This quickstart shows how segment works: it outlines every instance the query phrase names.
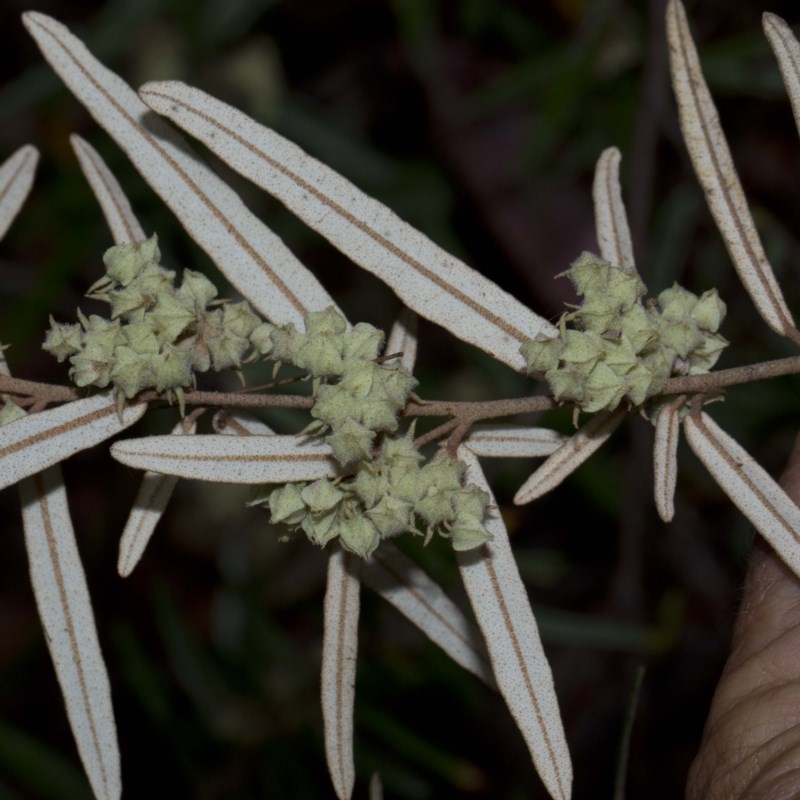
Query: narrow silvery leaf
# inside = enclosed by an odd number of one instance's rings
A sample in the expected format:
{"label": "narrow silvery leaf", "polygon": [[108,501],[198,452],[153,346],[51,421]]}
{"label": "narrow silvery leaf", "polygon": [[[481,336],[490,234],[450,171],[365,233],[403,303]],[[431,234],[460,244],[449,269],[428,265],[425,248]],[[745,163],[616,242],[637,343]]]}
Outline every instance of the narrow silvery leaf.
{"label": "narrow silvery leaf", "polygon": [[471,451],[480,457],[510,457],[523,458],[549,456],[568,439],[562,434],[551,429],[526,427],[507,425],[493,425],[491,426],[475,426],[471,431],[466,442]]}
{"label": "narrow silvery leaf", "polygon": [[29,12],[23,15],[23,21],[51,65],[68,87],[127,154],[137,169],[175,214],[195,241],[203,248],[235,287],[263,314],[277,324],[292,322],[302,327],[304,316],[310,311],[319,311],[335,304],[313,275],[298,261],[281,240],[253,215],[234,192],[190,152],[183,138],[161,120],[155,117],[126,83],[95,59],[80,40],[73,36],[64,25],[41,13]]}
{"label": "narrow silvery leaf", "polygon": [[518,370],[525,372],[525,362],[518,347],[541,333],[556,334],[554,326],[525,307],[505,291],[452,256],[377,201],[367,196],[350,182],[273,131],[253,121],[243,113],[194,88],[178,82],[154,82],[141,87],[140,94],[148,105],[192,134],[243,175],[278,198],[311,227],[323,235],[352,260],[387,283],[410,308]]}
{"label": "narrow silvery leaf", "polygon": [[60,468],[55,465],[20,482],[19,489],[23,507],[23,521],[32,582],[38,608],[80,756],[96,797],[101,800],[113,800],[121,796],[120,760],[108,676],[100,649],[88,590],[75,539]]}
{"label": "narrow silvery leaf", "polygon": [[353,718],[360,601],[359,593],[360,583],[358,574],[360,558],[336,546],[331,552],[328,563],[327,586],[324,602],[324,627],[321,681],[321,695],[327,764],[338,800],[350,800],[355,777],[353,759]]}
{"label": "narrow silvery leaf", "polygon": [[767,324],[778,333],[800,342],[800,337],[765,254],[746,201],[713,101],[702,73],[697,52],[690,33],[683,5],[677,0],[671,0],[667,12],[667,25],[673,86],[679,109],[682,132],[698,179],[705,192],[707,202],[741,280]]}
{"label": "narrow silvery leaf", "polygon": [[74,401],[19,419],[0,428],[0,489],[5,487],[69,457],[75,453],[93,446],[115,435],[139,420],[146,410],[146,403],[125,406],[120,417],[117,412],[117,405],[111,393],[107,392],[87,398]]}
{"label": "narrow silvery leaf", "polygon": [[787,24],[781,17],[771,13],[763,13],[763,28],[773,50],[779,66],[787,92],[789,96],[798,130],[800,130],[800,44]]}
{"label": "narrow silvery leaf", "polygon": [[620,153],[617,148],[613,147],[603,151],[597,163],[593,185],[593,195],[596,230],[601,256],[607,261],[628,271],[635,271],[635,264],[629,227],[626,213],[622,198],[619,176]]}
{"label": "narrow silvery leaf", "polygon": [[369,800],[383,800],[383,788],[379,773],[374,772],[370,778],[369,791]]}
{"label": "narrow silvery leaf", "polygon": [[654,497],[657,510],[662,521],[669,522],[674,518],[674,499],[677,476],[677,456],[680,422],[679,410],[685,399],[681,398],[679,402],[672,402],[661,407],[656,420],[653,456],[654,462]]}
{"label": "narrow silvery leaf", "polygon": [[385,540],[369,560],[362,565],[361,581],[378,593],[413,623],[457,663],[493,687],[494,680],[482,640],[479,633],[437,583],[392,543]]}
{"label": "narrow silvery leaf", "polygon": [[776,551],[782,560],[800,577],[800,509],[794,502],[755,460],[730,436],[726,433],[704,412],[697,417],[688,414],[683,423],[687,441],[692,449],[732,501]]}
{"label": "narrow silvery leaf", "polygon": [[417,349],[417,316],[408,309],[404,309],[400,314],[392,327],[383,352],[388,355],[402,352],[401,364],[408,372],[413,374],[416,361]]}
{"label": "narrow silvery leaf", "polygon": [[528,503],[547,493],[557,486],[591,456],[611,435],[625,417],[625,409],[619,408],[614,411],[598,413],[584,426],[552,453],[524,483],[514,497],[514,503],[519,505]]}
{"label": "narrow silvery leaf", "polygon": [[82,170],[100,206],[116,244],[141,242],[147,238],[138,220],[134,214],[130,203],[118,182],[97,151],[87,142],[79,136],[74,134],[69,138]]}
{"label": "narrow silvery leaf", "polygon": [[111,455],[120,462],[135,468],[192,479],[219,482],[251,484],[313,480],[336,475],[336,466],[329,445],[301,436],[222,436],[213,434],[189,436],[154,436],[120,441],[111,447]]}
{"label": "narrow silvery leaf", "polygon": [[228,435],[272,435],[276,434],[271,428],[248,412],[241,410],[223,410],[216,413],[213,419],[213,428],[218,433]]}
{"label": "narrow silvery leaf", "polygon": [[[477,550],[456,553],[464,584],[487,644],[497,684],[527,744],[540,777],[553,799],[566,800],[571,796],[572,768],[549,664],[543,650],[534,616],[509,543],[507,531],[492,495],[486,528],[493,536],[491,541]],[[459,449],[459,457],[466,465],[466,480],[493,495],[476,458],[466,446]]]}
{"label": "narrow silvery leaf", "polygon": [[25,145],[19,149],[0,166],[0,239],[4,236],[20,209],[28,195],[31,188],[39,156],[37,149],[31,145]]}
{"label": "narrow silvery leaf", "polygon": [[[118,572],[121,577],[127,577],[139,561],[156,527],[164,512],[178,480],[175,476],[158,474],[154,472],[146,472],[144,476],[121,537],[118,560]],[[182,420],[172,430],[171,435],[195,434],[196,423],[192,422],[186,429]]]}

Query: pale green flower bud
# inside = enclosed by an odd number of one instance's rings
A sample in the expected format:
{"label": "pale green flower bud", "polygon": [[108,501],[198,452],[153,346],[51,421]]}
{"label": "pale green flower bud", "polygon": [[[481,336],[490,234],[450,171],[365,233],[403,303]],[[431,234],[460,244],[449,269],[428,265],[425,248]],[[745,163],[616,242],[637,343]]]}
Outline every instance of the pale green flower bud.
{"label": "pale green flower bud", "polygon": [[603,333],[610,329],[619,319],[620,310],[611,297],[603,294],[589,296],[581,307],[568,316],[575,320],[578,327],[584,330],[599,333]]}
{"label": "pale green flower bud", "polygon": [[115,360],[111,368],[109,377],[116,387],[126,398],[130,399],[146,386],[151,385],[154,376],[153,369],[153,359],[158,356],[151,354],[142,354],[127,346],[121,345],[115,349],[114,355]]}
{"label": "pale green flower bud", "polygon": [[396,464],[388,467],[386,472],[390,488],[390,493],[395,497],[415,505],[423,495],[428,486],[421,476],[421,471],[416,465],[406,464]]}
{"label": "pale green flower bud", "polygon": [[344,548],[364,558],[369,558],[377,547],[380,541],[380,535],[378,529],[372,521],[363,516],[359,516],[349,520],[342,520],[339,524],[339,537]]}
{"label": "pale green flower bud", "polygon": [[455,511],[453,504],[453,490],[441,490],[436,486],[429,486],[421,498],[414,506],[414,511],[422,517],[429,525],[433,526],[453,518]]}
{"label": "pale green flower bud", "polygon": [[319,312],[310,312],[306,317],[306,332],[309,337],[326,336],[338,337],[345,333],[347,326],[346,320],[339,311],[332,306],[330,306],[323,311]]}
{"label": "pale green flower bud", "polygon": [[579,403],[583,400],[585,393],[584,386],[586,375],[580,368],[573,366],[567,369],[553,369],[548,371],[545,376],[557,401],[566,400],[572,400]]}
{"label": "pale green flower bud", "polygon": [[176,300],[189,309],[193,309],[195,314],[205,312],[206,306],[217,296],[218,290],[211,281],[201,273],[188,269],[183,272],[182,285],[176,291]]}
{"label": "pale green flower bud", "polygon": [[560,338],[543,337],[539,335],[533,340],[520,346],[520,352],[526,360],[528,373],[535,372],[546,372],[557,367],[562,344]]}
{"label": "pale green flower bud", "polygon": [[674,321],[669,324],[663,324],[661,331],[661,340],[662,346],[670,348],[681,358],[687,358],[689,354],[702,344],[703,336],[694,322],[688,318],[684,321]]}
{"label": "pale green flower bud", "polygon": [[297,525],[303,520],[308,512],[302,497],[302,491],[306,487],[306,483],[290,483],[276,489],[269,495],[269,507],[271,514],[271,523],[278,523],[282,522],[291,525]]}
{"label": "pale green flower bud", "polygon": [[218,334],[207,339],[208,348],[215,370],[219,371],[232,367],[241,368],[242,359],[250,347],[248,339],[229,334],[225,330],[221,330]]}
{"label": "pale green flower bud", "polygon": [[629,339],[626,335],[621,335],[620,338],[611,340],[604,340],[604,354],[603,363],[611,369],[617,376],[621,377],[626,375],[640,362]]}
{"label": "pale green flower bud", "polygon": [[728,344],[728,341],[720,335],[715,333],[706,333],[701,344],[693,350],[689,357],[689,374],[693,375],[706,373],[713,368],[722,352]]}
{"label": "pale green flower bud", "polygon": [[366,512],[366,516],[371,520],[380,534],[384,538],[396,535],[411,527],[413,508],[411,504],[387,494],[382,497],[380,501]]}
{"label": "pale green flower bud", "polygon": [[352,419],[346,419],[342,425],[337,427],[327,439],[327,443],[331,446],[335,458],[343,465],[347,465],[364,458],[370,458],[372,445],[375,433]]}
{"label": "pale green flower bud", "polygon": [[413,442],[414,432],[413,424],[412,426],[404,437],[386,437],[384,440],[381,453],[381,462],[387,466],[398,465],[416,465],[424,461],[424,457],[415,446]]}
{"label": "pale green flower bud", "polygon": [[713,333],[717,332],[726,314],[726,305],[719,297],[716,289],[711,289],[703,293],[700,297],[699,301],[691,312],[691,317],[697,324],[701,330]]}
{"label": "pale green flower bud", "polygon": [[111,369],[115,358],[114,354],[114,343],[102,337],[98,338],[86,336],[84,340],[84,346],[80,353],[73,355],[70,359],[71,366],[70,377],[78,386],[96,385],[101,388],[107,386],[111,379]]}
{"label": "pale green flower bud", "polygon": [[309,513],[302,519],[301,526],[303,530],[311,541],[318,546],[323,547],[330,541],[339,535],[340,512],[336,507],[325,512],[313,513]]}
{"label": "pale green flower bud", "polygon": [[607,294],[613,304],[623,313],[636,304],[640,297],[646,294],[646,288],[637,273],[628,272],[616,267],[612,267],[609,272],[608,285],[599,291]]}
{"label": "pale green flower bud", "polygon": [[489,494],[473,484],[470,484],[459,491],[453,494],[452,500],[456,517],[461,516],[468,516],[483,520],[490,500]]}
{"label": "pale green flower bud", "polygon": [[645,364],[639,363],[625,376],[628,383],[627,397],[633,406],[640,406],[654,390],[656,386],[660,386],[663,382],[664,378],[658,378],[654,374]]}
{"label": "pale green flower bud", "polygon": [[382,365],[375,370],[373,376],[373,394],[384,396],[391,402],[397,411],[406,406],[410,394],[418,384],[417,380],[398,364]]}
{"label": "pale green flower bud", "polygon": [[178,346],[189,354],[192,369],[199,372],[204,372],[209,370],[211,365],[211,355],[208,347],[203,338],[199,335],[194,335],[181,341]]}
{"label": "pale green flower bud", "polygon": [[307,371],[316,376],[338,376],[342,374],[344,364],[341,353],[342,345],[341,338],[328,335],[317,334],[307,336],[297,349],[293,361],[298,367]]}
{"label": "pale green flower bud", "polygon": [[382,331],[367,323],[362,322],[355,325],[351,331],[344,335],[342,357],[347,361],[352,360],[373,361],[377,358],[385,336]]}
{"label": "pale green flower bud", "polygon": [[564,345],[560,355],[561,361],[573,364],[585,365],[588,369],[602,357],[605,349],[604,340],[596,333],[588,331],[565,330],[563,339]]}
{"label": "pale green flower bud", "polygon": [[156,354],[159,350],[159,342],[149,323],[145,321],[128,324],[121,329],[124,339],[124,343],[135,352],[139,354],[148,355]]}
{"label": "pale green flower bud", "polygon": [[368,508],[375,506],[390,490],[389,481],[382,471],[378,470],[369,462],[365,462],[360,467],[351,485],[359,500]]}
{"label": "pale green flower bud", "polygon": [[80,351],[83,343],[83,330],[79,324],[64,324],[56,323],[51,316],[50,321],[51,326],[47,333],[42,347],[62,363],[66,358]]}
{"label": "pale green flower bud", "polygon": [[589,375],[585,384],[585,397],[580,407],[590,413],[606,409],[610,410],[617,407],[624,396],[628,387],[626,382],[618,376],[614,372],[608,365],[599,362]]}
{"label": "pale green flower bud", "polygon": [[251,345],[257,352],[263,356],[269,355],[273,349],[272,334],[275,330],[275,326],[267,322],[261,322],[251,333],[249,337]]}
{"label": "pale green flower bud", "polygon": [[172,343],[195,321],[196,317],[194,310],[181,303],[170,293],[164,292],[159,295],[155,305],[148,315],[148,320],[160,343]]}
{"label": "pale green flower bud", "polygon": [[293,324],[290,323],[285,326],[275,328],[271,336],[273,344],[273,348],[271,356],[275,361],[294,363],[296,354],[299,347],[304,341],[305,337],[297,331]]}
{"label": "pale green flower bud", "polygon": [[239,337],[248,338],[260,323],[260,319],[252,310],[247,302],[242,301],[237,303],[226,303],[223,307],[223,326],[225,330]]}
{"label": "pale green flower bud", "polygon": [[385,431],[394,432],[397,428],[397,424],[396,411],[387,400],[379,399],[375,400],[369,399],[355,403],[357,412],[355,418],[372,431]]}
{"label": "pale green flower bud", "polygon": [[111,315],[112,319],[125,318],[129,320],[134,316],[141,319],[146,309],[148,301],[137,282],[133,282],[124,288],[110,293],[108,297],[108,301],[111,306]]}
{"label": "pale green flower bud", "polygon": [[302,492],[302,500],[312,513],[322,513],[327,512],[335,508],[340,502],[344,496],[343,492],[332,484],[329,480],[323,478],[316,481],[305,487]]}
{"label": "pale green flower bud", "polygon": [[342,391],[339,385],[322,384],[317,391],[316,401],[310,412],[312,417],[320,420],[333,429],[337,429],[354,416],[354,400],[347,393]]}
{"label": "pale green flower bud", "polygon": [[434,487],[443,491],[460,490],[462,477],[465,469],[463,464],[459,461],[445,457],[440,457],[421,467],[421,479],[424,487]]}
{"label": "pale green flower bud", "polygon": [[465,551],[477,548],[483,545],[492,538],[483,525],[482,518],[472,516],[468,514],[464,514],[457,517],[450,531],[453,549],[457,551]]}
{"label": "pale green flower bud", "polygon": [[379,370],[374,363],[357,363],[354,365],[349,365],[346,373],[338,385],[341,390],[354,399],[360,401],[368,397],[373,390],[373,385]]}
{"label": "pale green flower bud", "polygon": [[661,292],[658,297],[658,303],[661,310],[661,315],[663,319],[669,322],[681,322],[688,319],[698,302],[698,298],[696,295],[675,283],[672,287]]}
{"label": "pale green flower bud", "polygon": [[157,242],[157,236],[153,235],[150,239],[140,243],[118,245],[110,248],[105,252],[103,259],[107,275],[113,280],[121,285],[126,286],[137,277],[145,265],[149,263],[158,263],[160,259],[160,253]]}
{"label": "pale green flower bud", "polygon": [[608,282],[608,274],[612,266],[598,256],[589,252],[583,252],[572,264],[570,269],[565,272],[573,284],[578,294],[583,296],[604,291],[605,287]]}
{"label": "pale green flower bud", "polygon": [[153,357],[151,362],[152,374],[152,384],[157,391],[163,391],[188,386],[192,383],[191,356],[189,352],[168,343],[160,353]]}

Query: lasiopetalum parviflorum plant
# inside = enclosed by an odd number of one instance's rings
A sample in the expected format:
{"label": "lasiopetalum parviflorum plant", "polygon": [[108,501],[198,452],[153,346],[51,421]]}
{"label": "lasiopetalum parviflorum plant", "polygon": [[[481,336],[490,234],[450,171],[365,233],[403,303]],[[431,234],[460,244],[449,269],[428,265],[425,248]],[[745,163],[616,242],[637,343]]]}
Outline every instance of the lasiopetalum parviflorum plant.
{"label": "lasiopetalum parviflorum plant", "polygon": [[[176,82],[149,83],[136,92],[98,62],[64,26],[42,14],[28,13],[24,23],[57,73],[112,137],[246,301],[230,302],[205,276],[187,269],[180,275],[162,265],[156,236],[145,236],[123,191],[96,152],[77,136],[72,144],[117,242],[103,257],[105,269],[87,295],[108,305],[107,314],[52,320],[43,348],[66,366],[74,387],[13,378],[3,364],[0,451],[2,486],[19,483],[34,588],[80,755],[96,797],[113,799],[121,794],[120,763],[108,683],[74,539],[59,462],[132,426],[152,407],[174,405],[177,422],[172,435],[124,439],[110,448],[116,460],[147,472],[121,541],[118,571],[125,576],[136,566],[179,478],[254,485],[253,501],[289,537],[303,536],[329,552],[322,665],[322,705],[327,759],[336,796],[349,799],[354,788],[353,717],[360,583],[374,587],[461,665],[503,693],[549,795],[562,800],[571,796],[572,769],[551,675],[503,521],[479,462],[480,457],[547,457],[518,491],[515,502],[526,504],[556,486],[605,441],[629,414],[643,414],[655,425],[655,500],[661,517],[672,519],[679,429],[720,485],[793,570],[800,573],[800,512],[764,470],[703,409],[730,385],[800,371],[800,357],[713,372],[724,338],[725,303],[712,286],[697,295],[677,284],[651,296],[636,268],[618,178],[620,154],[610,147],[598,159],[594,196],[599,254],[578,253],[566,272],[581,300],[552,324],[440,248],[330,169],[272,131],[203,92]],[[429,400],[413,373],[417,345],[412,314],[403,315],[388,333],[345,317],[319,282],[211,170],[195,157],[175,129],[151,111],[183,128],[236,170],[272,194],[355,262],[389,285],[409,308],[533,380],[530,395],[475,403]],[[734,265],[763,318],[773,330],[800,345],[799,333],[760,244],[699,66],[681,3],[671,2],[667,15],[673,80],[688,150]],[[453,548],[480,632],[393,540],[400,535]],[[4,233],[30,189],[37,154],[26,145],[1,168],[0,227]],[[274,364],[275,385],[225,393],[198,389],[207,370],[240,372],[252,360]],[[794,70],[800,47],[783,21],[767,14],[764,24],[794,103],[800,94],[800,79]],[[528,423],[502,426],[494,420],[561,407],[572,408],[578,431],[568,438]],[[264,407],[307,410],[306,426],[291,432],[273,432],[253,414]],[[291,365],[298,393],[277,392],[281,365]],[[416,432],[420,416],[441,420],[423,435]]]}

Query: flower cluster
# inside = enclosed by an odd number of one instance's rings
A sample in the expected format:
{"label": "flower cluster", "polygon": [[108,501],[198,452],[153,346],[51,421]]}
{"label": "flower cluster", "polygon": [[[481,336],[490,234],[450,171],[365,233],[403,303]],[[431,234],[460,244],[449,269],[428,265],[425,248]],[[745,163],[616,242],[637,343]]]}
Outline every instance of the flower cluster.
{"label": "flower cluster", "polygon": [[[262,352],[279,362],[290,362],[314,377],[316,401],[310,412],[316,421],[306,432],[323,433],[335,457],[350,475],[336,480],[321,479],[311,483],[292,483],[276,488],[253,502],[268,505],[272,521],[304,532],[319,547],[338,537],[343,547],[365,558],[371,555],[381,540],[408,531],[420,533],[419,526],[426,526],[426,542],[435,532],[451,539],[454,549],[467,550],[485,543],[490,537],[483,525],[489,496],[473,485],[463,486],[463,465],[440,454],[428,463],[413,443],[413,426],[403,435],[392,436],[398,429],[398,413],[404,408],[417,381],[394,359],[382,361],[379,357],[384,333],[364,322],[349,329],[343,316],[333,307],[306,315],[304,333],[289,325],[273,328],[270,334],[271,347],[263,346]],[[378,435],[383,436],[378,454],[372,457]]]}
{"label": "flower cluster", "polygon": [[231,303],[215,300],[217,288],[199,272],[184,270],[181,287],[174,286],[175,273],[161,266],[157,236],[146,241],[112,247],[103,256],[107,274],[90,288],[86,296],[109,303],[111,310],[110,320],[95,314],[87,317],[78,311],[79,324],[59,324],[52,320],[43,347],[60,361],[69,358],[71,379],[79,386],[113,387],[119,400],[129,399],[147,387],[173,395],[181,402],[183,388],[194,384],[194,373],[231,367],[238,369],[249,352],[259,347],[270,327],[257,317],[246,302]]}
{"label": "flower cluster", "polygon": [[464,467],[459,461],[440,456],[423,465],[424,457],[414,445],[412,428],[405,436],[385,437],[379,455],[373,460],[360,460],[353,476],[337,481],[321,479],[311,483],[294,483],[272,490],[267,498],[259,498],[253,502],[268,505],[273,523],[283,523],[295,530],[302,530],[312,542],[321,546],[338,537],[343,547],[367,559],[382,540],[409,531],[421,534],[420,527],[426,526],[426,542],[436,533],[451,539],[455,550],[468,550],[484,544],[490,537],[483,524],[489,498],[487,494],[474,485],[462,486]]}
{"label": "flower cluster", "polygon": [[278,362],[289,362],[311,374],[315,380],[316,402],[311,412],[317,421],[316,430],[327,432],[326,440],[331,447],[337,460],[345,466],[370,456],[377,432],[396,432],[398,425],[397,418],[417,382],[395,359],[382,364],[378,359],[384,333],[367,323],[359,323],[349,330],[343,316],[332,306],[323,312],[311,312],[305,319],[306,330],[303,334],[290,324],[273,330],[271,334],[272,350],[262,349]]}
{"label": "flower cluster", "polygon": [[573,402],[582,410],[589,412],[615,408],[624,398],[637,407],[659,390],[670,375],[703,374],[712,368],[727,343],[717,332],[725,314],[725,306],[715,290],[709,290],[699,297],[676,284],[645,305],[642,301],[646,288],[636,272],[617,267],[590,253],[583,253],[566,273],[584,300],[580,307],[561,316],[559,336],[552,338],[541,335],[520,347],[529,372],[544,373],[556,400]]}

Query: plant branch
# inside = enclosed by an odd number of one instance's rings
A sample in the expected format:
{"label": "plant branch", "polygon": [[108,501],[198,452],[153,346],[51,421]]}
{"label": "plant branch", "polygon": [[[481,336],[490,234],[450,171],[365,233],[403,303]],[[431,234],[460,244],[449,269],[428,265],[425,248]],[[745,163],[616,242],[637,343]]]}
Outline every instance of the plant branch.
{"label": "plant branch", "polygon": [[670,378],[658,394],[707,393],[729,386],[747,383],[780,376],[800,373],[800,356],[795,356],[712,372],[707,374]]}

